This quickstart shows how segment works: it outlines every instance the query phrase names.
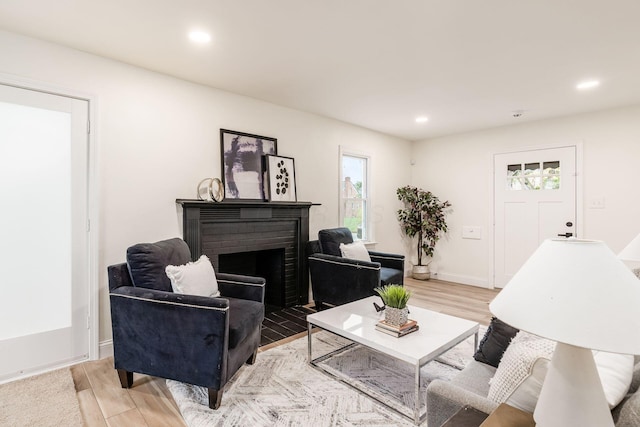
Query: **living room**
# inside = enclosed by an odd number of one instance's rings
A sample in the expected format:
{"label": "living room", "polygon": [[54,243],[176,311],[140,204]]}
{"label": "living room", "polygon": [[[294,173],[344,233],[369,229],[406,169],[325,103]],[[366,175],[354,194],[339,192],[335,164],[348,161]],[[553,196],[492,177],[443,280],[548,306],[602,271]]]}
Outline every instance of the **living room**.
{"label": "living room", "polygon": [[[310,209],[310,236],[316,235],[318,230],[335,227],[339,221],[339,149],[343,147],[368,154],[372,160],[371,191],[372,230],[376,248],[387,252],[411,254],[406,241],[401,237],[395,213],[400,206],[395,189],[409,184],[421,187],[452,203],[448,234],[439,242],[431,270],[438,279],[486,288],[493,288],[493,155],[500,153],[543,147],[574,145],[580,148],[577,229],[579,237],[603,240],[616,253],[640,232],[636,222],[640,209],[634,190],[638,171],[635,160],[640,153],[640,98],[637,84],[624,88],[628,97],[615,103],[604,94],[621,78],[638,74],[634,42],[638,36],[625,24],[636,6],[624,1],[621,5],[630,8],[606,18],[596,32],[621,34],[614,39],[627,42],[602,48],[613,55],[580,60],[586,69],[563,75],[548,90],[549,104],[553,104],[552,94],[562,90],[562,97],[571,99],[577,113],[546,113],[543,105],[512,104],[504,109],[500,124],[486,125],[480,116],[476,125],[422,137],[403,137],[340,120],[238,94],[234,90],[212,87],[145,67],[90,52],[89,47],[68,47],[54,36],[38,35],[38,6],[47,11],[45,4],[32,5],[32,25],[27,14],[13,16],[11,9],[21,10],[14,1],[3,4],[0,25],[0,75],[4,83],[21,84],[89,96],[91,103],[95,206],[95,264],[96,342],[93,358],[108,356],[111,350],[111,324],[106,267],[123,261],[127,247],[140,242],[152,242],[181,235],[182,225],[175,199],[195,199],[196,184],[205,177],[221,177],[220,128],[278,138],[278,154],[295,158],[297,199],[319,204]],[[602,75],[602,86],[589,93],[576,92],[573,87],[585,74],[598,73],[606,61],[618,65],[617,75]],[[483,69],[487,73],[498,73],[508,87],[528,86],[531,78],[498,71],[505,60],[492,63],[496,69]],[[548,57],[534,50],[539,73],[571,50],[570,39],[564,47]],[[436,126],[438,105],[423,107],[434,114],[426,124],[418,125],[407,115],[408,128]],[[464,226],[480,227],[482,239],[462,239]],[[208,63],[201,50],[193,49],[188,56],[193,64]],[[311,75],[314,86],[323,87],[322,75]],[[494,34],[493,42],[513,35],[509,33]],[[471,107],[480,111],[486,108],[479,100]],[[521,117],[513,117],[513,110],[525,109]],[[466,116],[469,107],[460,107],[460,116]],[[377,64],[366,64],[368,74]],[[368,103],[379,103],[374,96]],[[71,9],[61,14],[73,15]]]}

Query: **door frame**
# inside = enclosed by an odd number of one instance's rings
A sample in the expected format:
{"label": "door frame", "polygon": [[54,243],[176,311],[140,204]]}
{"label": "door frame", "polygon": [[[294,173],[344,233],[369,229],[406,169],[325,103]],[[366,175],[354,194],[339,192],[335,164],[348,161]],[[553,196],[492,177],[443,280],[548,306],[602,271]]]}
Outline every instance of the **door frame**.
{"label": "door frame", "polygon": [[576,180],[575,197],[576,207],[575,230],[578,238],[584,238],[584,226],[583,222],[584,216],[583,177],[583,141],[576,141],[576,142],[545,145],[525,146],[503,151],[495,151],[490,155],[491,185],[491,204],[490,208],[491,216],[491,232],[489,237],[490,241],[491,252],[489,269],[490,287],[494,289],[503,289],[496,287],[495,267],[496,249],[495,237],[496,225],[495,170],[495,157],[498,155],[511,154],[523,152],[571,147],[575,148],[576,157],[575,161],[576,171]]}
{"label": "door frame", "polygon": [[[44,82],[4,73],[0,73],[0,84],[17,88],[86,101],[88,105],[88,120],[89,118],[87,141],[88,156],[87,161],[87,207],[88,223],[86,227],[88,235],[88,273],[87,282],[89,286],[88,295],[88,322],[87,326],[89,330],[89,360],[97,360],[99,356],[99,322],[100,318],[99,305],[99,259],[98,255],[99,241],[99,179],[96,123],[97,97],[94,95]],[[39,372],[30,372],[27,377]]]}

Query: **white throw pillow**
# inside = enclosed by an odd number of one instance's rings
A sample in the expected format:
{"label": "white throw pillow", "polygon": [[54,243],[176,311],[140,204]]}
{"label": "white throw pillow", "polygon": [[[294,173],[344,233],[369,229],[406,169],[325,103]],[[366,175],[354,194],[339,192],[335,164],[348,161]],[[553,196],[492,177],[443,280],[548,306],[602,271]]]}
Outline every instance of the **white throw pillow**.
{"label": "white throw pillow", "polygon": [[360,260],[364,261],[371,262],[370,256],[363,242],[359,240],[349,244],[340,243],[340,250],[343,257],[346,258]]}
{"label": "white throw pillow", "polygon": [[634,356],[621,354],[610,353],[599,351],[593,351],[594,358],[608,404],[611,410],[618,405],[627,394],[632,381],[634,365]]}
{"label": "white throw pillow", "polygon": [[178,266],[169,265],[164,269],[171,282],[174,293],[204,296],[209,297],[218,297],[220,294],[217,281],[213,267],[209,259],[206,255],[202,255],[197,261]]}
{"label": "white throw pillow", "polygon": [[[553,351],[556,343],[521,331],[516,336],[505,352],[494,377],[490,380],[489,399],[499,403],[505,402],[524,411],[533,412],[549,366]],[[611,409],[618,405],[627,393],[630,386],[633,374],[633,356],[594,351],[594,359],[603,387],[606,399]]]}

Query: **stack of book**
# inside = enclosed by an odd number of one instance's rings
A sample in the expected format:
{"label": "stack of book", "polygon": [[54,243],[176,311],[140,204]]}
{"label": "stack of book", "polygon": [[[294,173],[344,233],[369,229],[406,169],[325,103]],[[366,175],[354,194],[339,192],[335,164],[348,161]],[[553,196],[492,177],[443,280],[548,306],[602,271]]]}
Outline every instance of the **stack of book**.
{"label": "stack of book", "polygon": [[391,325],[387,323],[383,320],[381,320],[376,324],[375,328],[379,331],[396,337],[400,337],[416,331],[419,329],[419,324],[418,326],[417,321],[409,319],[404,325],[398,326]]}

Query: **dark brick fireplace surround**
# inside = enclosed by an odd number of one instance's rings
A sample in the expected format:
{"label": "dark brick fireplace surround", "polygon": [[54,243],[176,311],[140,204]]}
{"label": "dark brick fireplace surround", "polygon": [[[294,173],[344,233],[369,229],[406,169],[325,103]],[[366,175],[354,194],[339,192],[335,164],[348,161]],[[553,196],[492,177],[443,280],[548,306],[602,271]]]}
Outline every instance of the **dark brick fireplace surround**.
{"label": "dark brick fireplace surround", "polygon": [[204,254],[209,257],[216,271],[265,277],[266,281],[266,305],[274,309],[304,304],[308,303],[309,284],[308,263],[305,254],[305,248],[309,238],[309,209],[312,204],[308,202],[284,203],[250,202],[239,202],[227,201],[216,203],[193,200],[177,199],[176,203],[182,208],[183,228],[183,237],[190,248],[194,261]]}

